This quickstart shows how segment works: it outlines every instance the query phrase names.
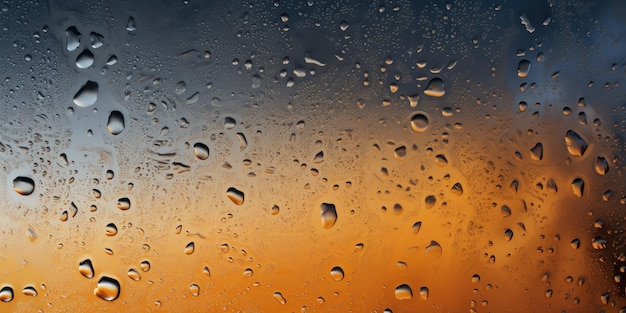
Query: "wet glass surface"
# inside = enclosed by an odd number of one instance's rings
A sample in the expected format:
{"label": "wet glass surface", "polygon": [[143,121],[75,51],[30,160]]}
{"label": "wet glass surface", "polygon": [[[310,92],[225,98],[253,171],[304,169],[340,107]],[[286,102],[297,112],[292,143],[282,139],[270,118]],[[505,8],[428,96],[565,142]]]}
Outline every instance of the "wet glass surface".
{"label": "wet glass surface", "polygon": [[0,312],[509,312],[626,312],[625,184],[623,178],[626,117],[626,7],[619,1],[225,1],[52,1],[5,1],[0,4],[0,109],[0,190]]}

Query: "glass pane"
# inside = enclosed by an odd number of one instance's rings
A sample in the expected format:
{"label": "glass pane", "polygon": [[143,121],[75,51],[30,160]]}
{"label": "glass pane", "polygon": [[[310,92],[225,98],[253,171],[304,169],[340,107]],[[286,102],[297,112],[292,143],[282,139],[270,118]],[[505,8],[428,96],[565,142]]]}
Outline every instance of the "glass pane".
{"label": "glass pane", "polygon": [[3,178],[0,215],[0,312],[150,311],[185,312],[626,312],[626,271],[624,158],[626,49],[626,7],[619,1],[320,1],[110,1],[51,0],[47,2],[4,1],[1,5],[0,159]]}

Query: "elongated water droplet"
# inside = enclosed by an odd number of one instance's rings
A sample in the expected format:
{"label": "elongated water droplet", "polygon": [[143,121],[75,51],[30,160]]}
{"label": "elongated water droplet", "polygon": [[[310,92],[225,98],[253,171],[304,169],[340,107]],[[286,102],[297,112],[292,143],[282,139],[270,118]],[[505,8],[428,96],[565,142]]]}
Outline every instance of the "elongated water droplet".
{"label": "elongated water droplet", "polygon": [[510,241],[512,239],[513,235],[513,231],[510,229],[506,229],[504,233],[504,236],[506,241]]}
{"label": "elongated water droplet", "polygon": [[121,112],[117,111],[112,111],[109,116],[107,124],[107,131],[113,135],[117,135],[124,131],[125,127],[125,121],[124,116]]}
{"label": "elongated water droplet", "polygon": [[229,187],[227,191],[227,196],[234,204],[238,205],[242,205],[244,202],[244,193],[241,191],[233,187]]}
{"label": "elongated water droplet", "polygon": [[342,268],[338,266],[332,268],[330,274],[333,279],[338,282],[344,279],[344,272]]}
{"label": "elongated water droplet", "polygon": [[116,300],[119,296],[120,292],[120,284],[116,279],[104,276],[98,281],[98,286],[94,289],[94,295],[104,300],[108,301],[112,301]]}
{"label": "elongated water droplet", "polygon": [[23,294],[27,296],[33,296],[33,297],[38,295],[38,293],[34,286],[25,286],[22,291]]}
{"label": "elongated water droplet", "polygon": [[427,300],[429,296],[429,291],[428,287],[424,286],[423,285],[420,289],[420,298],[424,300]]}
{"label": "elongated water droplet", "polygon": [[88,107],[92,105],[97,101],[98,95],[98,90],[99,88],[97,83],[92,81],[87,81],[79,90],[75,95],[73,99],[74,104],[80,107]]}
{"label": "elongated water droplet", "polygon": [[336,222],[338,216],[335,207],[335,205],[330,203],[322,203],[320,207],[321,211],[321,217],[322,225],[325,229],[329,229],[333,227]]}
{"label": "elongated water droplet", "polygon": [[595,168],[596,173],[597,173],[600,175],[605,175],[609,170],[609,165],[607,161],[604,157],[597,157],[594,168]]}
{"label": "elongated water droplet", "polygon": [[35,188],[35,184],[33,180],[32,179],[28,177],[18,176],[13,181],[13,187],[15,192],[21,195],[26,196],[32,194]]}
{"label": "elongated water droplet", "polygon": [[134,268],[130,268],[127,273],[128,277],[135,281],[139,281],[141,280],[141,276],[139,272],[135,269]]}
{"label": "elongated water droplet", "polygon": [[585,140],[578,134],[572,130],[568,130],[564,138],[569,153],[574,156],[582,156],[585,152],[588,146]]}
{"label": "elongated water droplet", "polygon": [[195,250],[195,246],[194,242],[189,242],[186,246],[184,250],[185,254],[189,255],[193,254],[194,250]]}
{"label": "elongated water droplet", "polygon": [[412,235],[417,235],[421,229],[422,223],[423,222],[419,221],[414,223],[411,229],[411,232],[414,234]]}
{"label": "elongated water droplet", "polygon": [[571,185],[572,191],[576,197],[582,197],[584,193],[584,182],[581,178],[577,178],[575,179],[574,179]]}
{"label": "elongated water droplet", "polygon": [[395,295],[396,299],[401,300],[408,300],[412,299],[413,294],[410,286],[406,284],[402,284],[402,285],[397,286],[395,290]]}
{"label": "elongated water droplet", "polygon": [[80,262],[79,263],[79,271],[84,277],[88,278],[92,278],[94,275],[94,269],[92,263],[90,259],[86,259]]}
{"label": "elongated water droplet", "polygon": [[411,126],[413,131],[418,133],[422,133],[426,131],[427,130],[429,126],[429,122],[428,118],[425,114],[420,113],[414,114],[411,119]]}
{"label": "elongated water droplet", "polygon": [[205,144],[201,143],[195,143],[193,147],[194,153],[194,154],[198,159],[202,160],[206,160],[209,156],[209,149]]}
{"label": "elongated water droplet", "polygon": [[519,78],[526,78],[528,75],[530,70],[531,64],[528,60],[521,60],[518,65],[517,74]]}
{"label": "elongated water droplet", "polygon": [[80,38],[81,34],[75,26],[71,26],[67,28],[65,32],[66,36],[66,47],[67,51],[73,51],[77,49],[80,45]]}
{"label": "elongated water droplet", "polygon": [[273,294],[273,298],[281,304],[286,304],[286,300],[282,294],[283,293],[278,292],[274,292]]}

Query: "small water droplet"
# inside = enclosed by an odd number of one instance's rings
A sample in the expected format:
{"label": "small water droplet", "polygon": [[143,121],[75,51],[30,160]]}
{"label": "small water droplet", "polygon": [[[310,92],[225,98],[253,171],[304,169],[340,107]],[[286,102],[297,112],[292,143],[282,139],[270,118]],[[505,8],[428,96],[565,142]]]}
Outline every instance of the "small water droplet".
{"label": "small water droplet", "polygon": [[338,266],[331,268],[330,274],[333,279],[338,282],[344,279],[344,272],[342,268]]}
{"label": "small water droplet", "polygon": [[325,229],[329,229],[333,227],[336,222],[338,216],[337,215],[336,209],[334,204],[328,203],[322,203],[320,207],[321,213],[321,217],[322,225]]}
{"label": "small water droplet", "polygon": [[574,249],[579,249],[580,245],[580,240],[578,239],[573,239],[570,244],[570,246]]}
{"label": "small water droplet", "polygon": [[433,97],[441,97],[445,95],[444,82],[439,78],[433,78],[428,84],[424,92],[425,95]]}
{"label": "small water droplet", "polygon": [[398,160],[403,160],[406,156],[406,147],[404,146],[400,146],[394,150],[394,157]]}
{"label": "small water droplet", "polygon": [[202,160],[206,160],[209,156],[209,149],[205,144],[201,143],[195,143],[193,147],[194,153],[194,154],[198,159]]}
{"label": "small water droplet", "polygon": [[277,215],[279,213],[280,209],[278,205],[274,205],[271,209],[271,214],[273,215]]}
{"label": "small water droplet", "polygon": [[112,111],[109,116],[108,118],[107,127],[108,132],[112,134],[113,135],[117,135],[124,131],[125,127],[125,121],[124,116],[121,112],[117,111]]}
{"label": "small water droplet", "polygon": [[588,146],[585,140],[577,133],[572,130],[568,130],[564,138],[569,153],[574,156],[582,156],[585,152]]}
{"label": "small water droplet", "polygon": [[26,196],[32,194],[35,188],[35,185],[34,180],[28,177],[18,176],[13,181],[13,185],[14,191],[21,195]]}
{"label": "small water droplet", "polygon": [[595,168],[596,173],[597,173],[600,175],[605,175],[609,170],[609,165],[606,159],[605,158],[600,156],[601,157],[597,157],[594,168]]}
{"label": "small water droplet", "polygon": [[480,276],[478,274],[475,274],[472,276],[472,280],[471,278],[472,283],[476,283],[480,282]]}
{"label": "small water droplet", "polygon": [[578,197],[582,197],[584,193],[584,182],[581,178],[577,178],[573,180],[571,186],[573,194]]}
{"label": "small water droplet", "polygon": [[116,279],[105,276],[102,276],[98,282],[97,288],[94,289],[94,294],[100,298],[107,301],[112,301],[116,300],[119,296],[120,292],[120,284]]}
{"label": "small water droplet", "polygon": [[0,289],[0,301],[5,302],[9,302],[13,300],[14,296],[14,292],[12,287],[8,286],[5,286]]}
{"label": "small water droplet", "polygon": [[429,295],[429,291],[428,287],[424,286],[423,285],[420,289],[420,298],[424,300],[427,300]]}
{"label": "small water droplet", "polygon": [[88,278],[92,278],[94,275],[94,269],[92,263],[90,259],[86,259],[80,262],[79,263],[79,271],[84,277]]}
{"label": "small water droplet", "polygon": [[433,195],[427,195],[425,199],[425,207],[428,209],[434,207],[434,206],[436,203],[436,197]]}
{"label": "small water droplet", "polygon": [[241,191],[233,187],[229,187],[227,191],[227,196],[234,204],[238,205],[242,205],[244,202],[244,193]]}
{"label": "small water droplet", "polygon": [[190,255],[195,251],[195,246],[194,242],[189,242],[186,246],[184,250],[185,254]]}
{"label": "small water droplet", "polygon": [[528,60],[524,59],[525,60],[521,60],[518,65],[517,74],[519,78],[526,78],[528,75],[530,70],[531,64]]}
{"label": "small water droplet", "polygon": [[274,292],[273,294],[273,298],[281,304],[286,304],[286,300],[282,294],[283,293],[278,292]]}
{"label": "small water droplet", "polygon": [[93,65],[94,61],[94,56],[92,52],[87,49],[85,49],[77,56],[76,61],[75,63],[77,67],[81,69],[85,69]]}
{"label": "small water droplet", "polygon": [[419,222],[415,222],[412,226],[411,231],[413,235],[417,235],[421,229],[422,223],[421,221],[417,221]]}
{"label": "small water droplet", "polygon": [[461,184],[457,182],[457,183],[454,184],[451,189],[451,192],[456,195],[459,196],[463,195],[464,191],[463,192],[463,188]]}
{"label": "small water droplet", "polygon": [[428,129],[429,125],[429,121],[428,117],[424,114],[420,113],[416,113],[418,114],[413,115],[411,119],[411,126],[413,131],[418,133],[422,133],[426,131]]}
{"label": "small water droplet", "polygon": [[97,83],[92,81],[87,81],[78,91],[73,98],[73,103],[80,107],[88,107],[92,105],[97,101],[98,93],[98,88],[99,88]]}
{"label": "small water droplet", "polygon": [[443,167],[447,165],[448,163],[448,161],[444,154],[440,154],[435,156],[435,162],[438,166]]}
{"label": "small water droplet", "polygon": [[504,236],[506,241],[510,241],[512,239],[513,235],[513,231],[510,229],[506,229],[504,233]]}
{"label": "small water droplet", "polygon": [[135,269],[134,268],[130,268],[127,273],[128,277],[135,281],[139,281],[141,280],[141,276],[139,272]]}
{"label": "small water droplet", "polygon": [[130,16],[127,22],[126,30],[129,32],[135,32],[136,30],[136,22],[134,18],[135,17]]}
{"label": "small water droplet", "polygon": [[117,208],[121,210],[127,210],[130,208],[131,204],[129,198],[119,198],[117,204]]}
{"label": "small water droplet", "polygon": [[200,287],[196,284],[191,284],[189,287],[190,293],[191,291],[192,296],[196,297],[199,296],[200,291]]}
{"label": "small water droplet", "polygon": [[65,30],[66,38],[66,47],[67,51],[73,51],[77,49],[80,45],[80,38],[81,34],[75,26],[70,26]]}
{"label": "small water droplet", "polygon": [[29,296],[33,296],[33,297],[38,295],[38,293],[34,286],[25,286],[22,291],[24,295]]}
{"label": "small water droplet", "polygon": [[151,266],[150,262],[146,260],[145,260],[140,263],[140,267],[143,272],[146,272],[150,270]]}
{"label": "small water droplet", "polygon": [[245,268],[247,269],[244,269],[243,274],[244,277],[251,277],[253,274],[253,270],[249,268]]}
{"label": "small water droplet", "polygon": [[413,294],[410,286],[406,284],[402,284],[402,285],[397,286],[395,290],[395,295],[396,299],[401,300],[408,300],[412,299]]}
{"label": "small water droplet", "polygon": [[537,143],[534,147],[530,149],[530,155],[531,159],[537,161],[542,160],[543,156],[543,147],[542,143]]}
{"label": "small water droplet", "polygon": [[434,241],[431,240],[430,244],[425,248],[424,253],[425,255],[434,259],[439,258],[442,254],[442,248],[438,242]]}

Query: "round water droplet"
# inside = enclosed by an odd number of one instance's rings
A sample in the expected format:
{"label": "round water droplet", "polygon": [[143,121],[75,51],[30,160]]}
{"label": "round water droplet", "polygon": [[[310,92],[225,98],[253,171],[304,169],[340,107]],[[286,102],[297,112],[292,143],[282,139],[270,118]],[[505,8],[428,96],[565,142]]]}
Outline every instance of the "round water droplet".
{"label": "round water droplet", "polygon": [[18,176],[13,181],[13,185],[14,191],[21,195],[25,196],[28,195],[32,194],[35,188],[35,184],[33,180],[32,179],[28,177]]}
{"label": "round water droplet", "polygon": [[570,246],[574,249],[579,249],[580,245],[580,240],[578,239],[573,239],[570,244]]}
{"label": "round water droplet", "polygon": [[109,116],[107,124],[107,131],[113,135],[117,135],[124,131],[125,127],[125,121],[124,117],[122,113],[118,111],[112,111]]}
{"label": "round water droplet", "polygon": [[75,63],[77,67],[81,69],[85,69],[93,65],[94,61],[94,55],[87,49],[84,50],[78,55]]}
{"label": "round water droplet", "polygon": [[528,60],[524,59],[525,60],[521,60],[518,65],[517,74],[519,78],[525,78],[528,76],[531,65],[531,64]]}
{"label": "round water droplet", "polygon": [[342,268],[338,266],[331,268],[330,274],[333,279],[338,282],[342,280],[344,277],[344,272]]}
{"label": "round water droplet", "polygon": [[201,143],[195,143],[193,147],[194,153],[194,154],[198,159],[202,160],[206,160],[209,156],[209,149],[205,144]]}
{"label": "round water droplet", "polygon": [[425,95],[433,97],[441,97],[445,95],[444,81],[439,78],[433,78],[428,84],[424,92]]}
{"label": "round water droplet", "polygon": [[436,197],[433,195],[428,195],[425,199],[425,207],[428,209],[433,207],[436,203]]}
{"label": "round water droplet", "polygon": [[117,229],[116,225],[114,223],[110,223],[106,225],[106,235],[108,236],[112,236],[116,235],[118,230]]}
{"label": "round water droplet", "polygon": [[396,158],[398,160],[404,160],[406,156],[406,147],[404,146],[400,146],[394,150],[394,158]]}
{"label": "round water droplet", "polygon": [[92,278],[94,275],[94,269],[92,263],[90,259],[86,259],[80,262],[79,263],[79,271],[84,277],[88,278]]}
{"label": "round water droplet", "polygon": [[94,295],[104,300],[108,301],[112,301],[116,300],[119,296],[120,292],[120,284],[116,279],[104,276],[99,279],[97,287],[94,290]]}
{"label": "round water droplet", "polygon": [[425,114],[421,113],[416,113],[411,119],[411,126],[413,131],[418,133],[422,133],[426,131],[428,129],[429,125],[429,120],[427,116]]}
{"label": "round water droplet", "polygon": [[80,107],[88,107],[92,105],[96,102],[98,95],[98,83],[91,81],[87,81],[75,95],[73,99],[74,104]]}
{"label": "round water droplet", "polygon": [[278,205],[274,205],[271,209],[271,214],[273,215],[277,215],[280,211],[280,209]]}
{"label": "round water droplet", "polygon": [[139,272],[135,269],[134,268],[130,268],[127,273],[128,277],[135,281],[139,281],[141,280],[141,276]]}
{"label": "round water droplet", "polygon": [[233,187],[229,187],[227,191],[227,196],[234,204],[238,205],[242,205],[244,202],[244,193],[241,191]]}
{"label": "round water droplet", "polygon": [[146,260],[145,260],[140,263],[140,267],[143,272],[146,272],[150,270],[151,266],[150,262]]}
{"label": "round water droplet", "polygon": [[9,302],[13,300],[14,296],[14,292],[12,287],[8,286],[5,286],[0,289],[0,301],[5,302]]}
{"label": "round water droplet", "polygon": [[22,291],[24,295],[29,296],[33,296],[33,297],[38,295],[38,293],[34,286],[25,286]]}
{"label": "round water droplet", "polygon": [[408,300],[412,299],[413,294],[410,286],[406,284],[402,284],[402,285],[397,286],[395,290],[395,295],[396,299],[401,300]]}
{"label": "round water droplet", "polygon": [[196,297],[199,296],[200,291],[200,287],[196,284],[191,284],[189,287],[190,293],[191,291],[192,296]]}
{"label": "round water droplet", "polygon": [[190,255],[195,251],[195,246],[194,242],[189,242],[186,246],[184,250],[185,254]]}
{"label": "round water droplet", "polygon": [[278,292],[274,292],[273,294],[273,298],[281,304],[286,304],[286,300],[282,294],[283,293]]}
{"label": "round water droplet", "polygon": [[118,209],[123,210],[127,210],[130,208],[131,204],[129,198],[119,198],[117,204]]}
{"label": "round water droplet", "polygon": [[442,248],[439,243],[435,241],[431,241],[429,245],[425,248],[424,253],[426,255],[429,257],[434,258],[439,258],[442,254]]}
{"label": "round water droplet", "polygon": [[333,227],[336,222],[338,216],[337,215],[336,209],[334,204],[328,203],[322,203],[320,207],[321,213],[321,217],[322,225],[325,229],[329,229]]}
{"label": "round water droplet", "polygon": [[253,274],[253,270],[249,268],[246,268],[243,272],[243,276],[246,277],[251,277]]}
{"label": "round water droplet", "polygon": [[472,277],[471,281],[473,282],[471,283],[478,283],[480,280],[480,276],[478,274],[474,274]]}

